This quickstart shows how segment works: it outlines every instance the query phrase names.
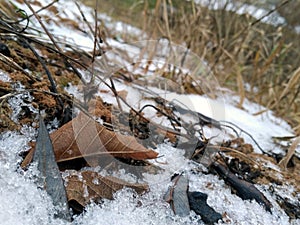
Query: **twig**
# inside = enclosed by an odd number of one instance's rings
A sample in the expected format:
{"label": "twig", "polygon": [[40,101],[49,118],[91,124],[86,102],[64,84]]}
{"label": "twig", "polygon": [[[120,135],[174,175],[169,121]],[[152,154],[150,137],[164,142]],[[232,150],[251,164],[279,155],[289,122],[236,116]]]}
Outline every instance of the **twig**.
{"label": "twig", "polygon": [[[43,23],[40,18],[29,3],[28,2],[27,0],[24,0],[24,2],[32,12],[40,24],[41,26],[48,36],[57,50],[60,52],[62,52],[61,48],[58,46],[52,35],[47,29],[45,25]],[[77,69],[69,62],[68,58],[65,58],[66,62],[73,70],[81,80],[83,84],[87,84],[86,83]]]}
{"label": "twig", "polygon": [[166,117],[170,120],[172,126],[173,126],[174,130],[176,130],[176,128],[174,124],[172,122],[172,121],[176,121],[174,122],[179,126],[181,126],[181,124],[176,118],[172,117],[166,113],[164,112],[160,109],[153,105],[147,104],[143,106],[139,111],[140,113],[147,107],[151,107],[155,109],[156,111],[160,113]]}
{"label": "twig", "polygon": [[230,129],[235,133],[237,137],[241,137],[240,136],[236,130],[236,128],[235,130],[232,126],[223,124],[223,125],[220,126],[228,128]]}
{"label": "twig", "polygon": [[111,77],[110,76],[111,88],[112,89],[114,94],[117,101],[118,106],[121,112],[123,112],[122,106],[119,99],[119,95],[117,94],[118,92],[116,90],[115,86]]}
{"label": "twig", "polygon": [[253,22],[251,23],[243,29],[238,33],[231,39],[231,43],[235,42],[235,40],[239,38],[239,36],[249,29],[254,26],[258,23],[260,22],[265,18],[275,12],[282,7],[292,1],[290,0],[286,0],[284,1],[273,9],[269,11],[264,15],[259,18]]}
{"label": "twig", "polygon": [[87,20],[82,10],[81,9],[80,5],[75,0],[75,3],[79,11],[80,12],[84,22],[85,22],[89,29],[92,34],[93,34],[94,38],[94,45],[93,54],[93,58],[92,62],[94,62],[94,58],[96,50],[96,44],[97,44],[100,51],[101,51],[101,56],[103,53],[102,49],[98,41],[97,40],[97,30],[98,26],[97,23],[98,19],[97,16],[98,0],[96,0],[96,6],[94,10],[95,16],[95,30],[94,32],[90,24]]}
{"label": "twig", "polygon": [[[36,15],[37,14],[46,9],[50,7],[54,4],[60,0],[53,0],[53,1],[49,3],[49,4],[43,7],[36,11]],[[28,17],[18,21],[19,22],[21,22],[25,20],[25,19],[29,19],[33,16],[35,15],[33,14],[29,15]]]}
{"label": "twig", "polygon": [[95,24],[94,39],[93,54],[92,58],[92,62],[93,64],[95,60],[96,50],[96,44],[98,43],[97,34],[97,26],[98,28],[97,24],[97,20],[98,22],[97,17],[97,10],[98,0],[96,0],[96,7],[94,11],[95,13]]}
{"label": "twig", "polygon": [[278,164],[281,167],[285,169],[286,169],[288,164],[292,157],[295,153],[297,147],[300,143],[300,136],[298,137],[294,140],[292,144],[289,148],[287,152],[285,158],[284,156]]}
{"label": "twig", "polygon": [[210,147],[214,147],[220,150],[227,151],[231,151],[236,153],[240,155],[248,160],[252,162],[258,166],[261,167],[261,165],[257,162],[252,159],[244,153],[235,149],[229,147],[219,146],[212,146]]}
{"label": "twig", "polygon": [[[244,133],[251,138],[252,142],[253,141],[263,154],[265,154],[269,156],[273,156],[271,154],[263,150],[256,140],[255,140],[251,134],[241,128],[235,124],[231,122],[227,121],[219,121],[222,123],[226,123],[231,125],[239,129],[240,131],[240,132]],[[221,124],[221,126],[227,127],[229,126],[224,126],[224,124]]]}
{"label": "twig", "polygon": [[100,81],[104,83],[104,85],[108,87],[112,91],[115,96],[119,96],[117,97],[127,106],[137,115],[144,119],[145,121],[150,123],[162,130],[166,131],[172,134],[179,135],[188,139],[190,139],[191,138],[187,135],[183,134],[180,132],[173,130],[169,129],[154,122],[143,116],[142,113],[141,113],[135,109],[123,98],[119,95],[118,95],[117,91],[112,88],[109,84],[98,75],[95,76],[100,80]]}
{"label": "twig", "polygon": [[12,67],[13,67],[18,70],[22,71],[29,79],[30,77],[30,80],[35,81],[40,81],[40,79],[30,74],[26,71],[19,65],[10,58],[6,56],[1,53],[0,54],[0,61],[1,61]]}

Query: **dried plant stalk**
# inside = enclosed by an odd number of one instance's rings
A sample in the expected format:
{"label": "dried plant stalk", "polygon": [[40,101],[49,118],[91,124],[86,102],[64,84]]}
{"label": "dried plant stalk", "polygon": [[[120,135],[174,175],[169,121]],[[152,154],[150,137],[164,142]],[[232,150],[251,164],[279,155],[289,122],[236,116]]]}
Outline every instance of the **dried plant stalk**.
{"label": "dried plant stalk", "polygon": [[299,143],[300,145],[300,136],[298,137],[294,140],[292,144],[288,150],[288,151],[285,157],[283,157],[281,161],[280,161],[278,165],[284,169],[287,169],[287,165],[290,160],[294,154],[298,145]]}

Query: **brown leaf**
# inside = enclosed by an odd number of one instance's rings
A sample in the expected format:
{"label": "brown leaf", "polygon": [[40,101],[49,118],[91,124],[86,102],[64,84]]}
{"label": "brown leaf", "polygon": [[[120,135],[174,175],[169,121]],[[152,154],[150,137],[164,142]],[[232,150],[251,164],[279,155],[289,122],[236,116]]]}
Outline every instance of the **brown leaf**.
{"label": "brown leaf", "polygon": [[81,157],[98,156],[96,155],[110,154],[122,158],[128,158],[140,160],[156,158],[158,154],[154,151],[146,148],[137,142],[135,138],[131,136],[126,136],[106,129],[106,128],[84,114],[80,113],[77,117],[52,134],[51,137],[58,162]]}
{"label": "brown leaf", "polygon": [[[84,157],[98,157],[111,154],[116,157],[133,159],[138,160],[152,159],[157,157],[158,153],[139,144],[133,136],[127,136],[108,130],[103,126],[81,112],[77,117],[64,125],[56,131],[50,134],[56,159],[57,162],[61,162]],[[22,167],[26,167],[31,160],[33,153],[29,152],[22,164]]]}
{"label": "brown leaf", "polygon": [[67,182],[66,192],[67,190],[68,201],[74,200],[84,207],[87,204],[92,200],[98,200],[104,198],[109,199],[113,199],[113,194],[117,191],[122,189],[126,187],[134,189],[139,195],[148,190],[148,185],[144,184],[137,184],[129,183],[114,177],[104,177],[95,172],[91,171],[82,171],[84,172],[79,172],[70,176],[65,178]]}

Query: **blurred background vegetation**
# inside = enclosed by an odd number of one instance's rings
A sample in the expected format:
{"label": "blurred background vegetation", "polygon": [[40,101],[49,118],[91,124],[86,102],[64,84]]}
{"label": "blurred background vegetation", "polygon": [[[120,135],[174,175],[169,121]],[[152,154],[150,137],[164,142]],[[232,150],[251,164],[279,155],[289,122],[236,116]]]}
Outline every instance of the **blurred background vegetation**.
{"label": "blurred background vegetation", "polygon": [[[218,80],[221,86],[225,86],[239,94],[240,98],[239,107],[242,107],[245,97],[271,109],[279,116],[283,118],[293,127],[297,134],[300,134],[300,37],[300,1],[296,0],[271,0],[257,1],[247,0],[225,2],[224,6],[217,9],[212,7],[217,1],[202,1],[208,3],[205,5],[196,3],[201,1],[167,0],[145,0],[141,1],[135,0],[98,0],[98,10],[117,20],[131,24],[145,31],[151,39],[158,39],[164,37],[175,43],[184,45],[208,63]],[[271,24],[263,22],[265,18],[255,18],[248,13],[240,14],[236,13],[242,8],[249,5],[255,6],[259,9],[265,9],[270,18],[275,21],[280,17],[284,18],[284,23]],[[126,41],[131,41],[135,38],[128,33],[121,37]],[[95,7],[95,0],[82,0],[85,4]],[[239,3],[235,10],[228,10],[231,2]]]}

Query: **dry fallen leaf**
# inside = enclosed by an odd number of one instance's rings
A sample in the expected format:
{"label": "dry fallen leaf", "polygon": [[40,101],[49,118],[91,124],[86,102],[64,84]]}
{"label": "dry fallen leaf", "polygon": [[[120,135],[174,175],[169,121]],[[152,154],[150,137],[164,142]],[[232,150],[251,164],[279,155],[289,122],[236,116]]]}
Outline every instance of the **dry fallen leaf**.
{"label": "dry fallen leaf", "polygon": [[[127,136],[108,130],[103,126],[87,116],[81,112],[78,116],[54,132],[50,134],[57,163],[60,162],[81,158],[93,158],[111,154],[112,156],[117,157],[139,160],[152,159],[157,157],[158,153],[139,144],[133,136]],[[22,162],[22,167],[26,167],[31,161],[33,153],[33,149]]]}
{"label": "dry fallen leaf", "polygon": [[189,215],[190,211],[190,209],[188,197],[188,185],[189,181],[188,180],[185,176],[181,175],[177,175],[172,181],[173,185],[167,192],[164,197],[167,202],[169,202],[172,209],[175,214],[178,215],[182,217]]}
{"label": "dry fallen leaf", "polygon": [[67,177],[64,179],[67,181],[66,192],[67,190],[68,201],[74,200],[84,207],[87,203],[88,204],[91,200],[96,201],[103,198],[109,199],[113,199],[113,194],[117,191],[122,189],[126,187],[134,189],[138,194],[142,194],[148,190],[148,185],[144,184],[137,184],[129,183],[114,177],[104,177],[95,172],[91,171],[84,171],[82,172],[78,172]]}
{"label": "dry fallen leaf", "polygon": [[134,137],[124,135],[108,130],[103,126],[81,112],[77,117],[50,135],[58,162],[64,161],[76,158],[111,154],[121,158],[128,158],[140,160],[156,158],[158,154],[154,151],[146,148],[137,142]]}

